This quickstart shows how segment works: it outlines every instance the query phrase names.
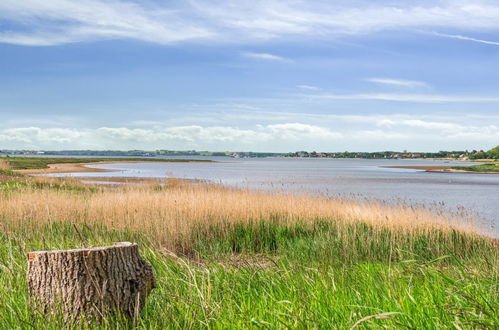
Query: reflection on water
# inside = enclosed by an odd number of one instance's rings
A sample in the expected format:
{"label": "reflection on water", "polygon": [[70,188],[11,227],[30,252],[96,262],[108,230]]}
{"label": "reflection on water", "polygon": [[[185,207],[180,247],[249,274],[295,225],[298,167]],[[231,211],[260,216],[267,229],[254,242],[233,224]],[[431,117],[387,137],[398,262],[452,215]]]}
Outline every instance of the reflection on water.
{"label": "reflection on water", "polygon": [[[490,235],[499,236],[497,225],[499,210],[499,175],[489,174],[435,173],[409,169],[385,168],[381,166],[396,166],[453,165],[449,162],[425,160],[374,160],[352,159],[291,159],[287,158],[239,159],[217,157],[213,160],[223,161],[216,163],[166,163],[154,162],[92,165],[88,167],[110,169],[114,172],[82,173],[74,173],[70,176],[163,178],[171,177],[208,180],[214,182],[237,187],[299,193],[306,193],[331,197],[347,197],[357,199],[373,198],[391,202],[402,201],[406,203],[443,207],[456,212],[473,214],[478,218],[480,223]],[[69,174],[58,174],[65,176]]]}

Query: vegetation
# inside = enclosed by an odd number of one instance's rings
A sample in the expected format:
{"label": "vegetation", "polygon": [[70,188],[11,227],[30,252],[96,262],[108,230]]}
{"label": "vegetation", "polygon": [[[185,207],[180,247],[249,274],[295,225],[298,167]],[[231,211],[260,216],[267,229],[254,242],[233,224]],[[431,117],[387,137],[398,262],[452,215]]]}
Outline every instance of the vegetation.
{"label": "vegetation", "polygon": [[251,152],[211,151],[181,150],[158,150],[154,151],[138,150],[63,150],[53,151],[45,150],[47,151],[27,150],[0,150],[0,154],[13,155],[47,155],[70,156],[91,156],[114,157],[143,157],[166,156],[226,156],[249,157],[268,157],[285,155],[285,153],[257,152]]}
{"label": "vegetation", "polygon": [[[26,252],[34,250],[59,249],[110,244],[119,241],[133,241],[139,243],[142,255],[155,267],[158,287],[152,293],[142,316],[134,321],[117,316],[103,319],[99,325],[104,328],[349,328],[353,326],[360,328],[495,328],[499,325],[498,306],[499,245],[497,240],[474,234],[469,227],[454,228],[449,225],[454,215],[403,205],[389,206],[379,202],[361,203],[351,201],[253,192],[174,180],[150,182],[142,185],[127,185],[109,188],[60,179],[0,176],[0,319],[4,328],[66,328],[70,325],[58,315],[45,316],[30,308],[26,283]],[[98,326],[83,322],[71,326],[86,328]]]}
{"label": "vegetation", "polygon": [[496,146],[496,147],[489,150],[490,151],[486,151],[480,150],[482,151],[477,151],[475,150],[470,153],[469,158],[472,159],[499,159],[499,146]]}
{"label": "vegetation", "polygon": [[60,157],[6,157],[2,159],[12,170],[29,169],[40,169],[47,168],[49,164],[89,163],[121,161],[145,161],[149,162],[153,161],[162,162],[211,162],[207,160],[175,159],[162,159],[150,158],[146,159],[142,158],[83,158],[66,157],[68,158]]}
{"label": "vegetation", "polygon": [[458,166],[452,167],[452,169],[463,170],[475,172],[499,172],[499,163],[487,163],[489,164],[484,164],[469,166]]}
{"label": "vegetation", "polygon": [[[480,150],[464,150],[428,152],[389,151],[367,152],[351,152],[347,151],[341,152],[316,152],[300,151],[288,153],[242,152],[234,152],[228,151],[222,152],[189,150],[185,151],[163,150],[150,151],[138,150],[121,151],[113,150],[98,151],[96,150],[74,150],[52,151],[45,151],[44,154],[51,155],[76,156],[93,156],[146,157],[153,157],[147,160],[155,160],[154,156],[219,156],[246,157],[294,157],[317,158],[351,158],[374,159],[407,158],[422,158],[465,159],[477,160],[486,159],[499,159],[499,146],[488,151]],[[28,154],[37,154],[37,151],[16,150],[4,150],[3,153],[19,155]]]}
{"label": "vegetation", "polygon": [[499,159],[499,146],[498,146],[488,151],[479,150],[465,151],[449,151],[427,152],[409,152],[405,149],[403,152],[395,151],[367,152],[318,152],[312,151],[314,152],[301,151],[287,154],[286,156],[291,157],[330,158],[351,158],[374,159],[405,158],[428,158],[435,159],[433,158],[454,159],[469,159],[473,160],[490,159],[494,160]]}

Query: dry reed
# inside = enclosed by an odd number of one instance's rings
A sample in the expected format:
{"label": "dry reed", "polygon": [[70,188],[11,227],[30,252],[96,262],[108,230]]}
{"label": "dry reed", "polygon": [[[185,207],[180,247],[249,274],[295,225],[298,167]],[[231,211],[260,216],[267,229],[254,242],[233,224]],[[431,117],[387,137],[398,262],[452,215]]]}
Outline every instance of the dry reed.
{"label": "dry reed", "polygon": [[0,171],[7,171],[11,169],[10,165],[9,165],[8,161],[4,160],[5,159],[0,159]]}
{"label": "dry reed", "polygon": [[[429,209],[413,207],[400,203],[396,205],[387,205],[381,202],[363,202],[341,199],[333,199],[259,192],[227,188],[215,185],[203,184],[187,184],[180,181],[167,186],[153,185],[115,187],[111,189],[99,189],[95,191],[80,191],[44,189],[29,187],[0,195],[0,222],[14,224],[26,223],[43,224],[59,221],[104,225],[110,228],[127,229],[146,233],[153,240],[169,246],[172,237],[189,237],[192,229],[217,224],[225,225],[255,222],[261,220],[273,221],[281,225],[312,224],[318,220],[330,222],[339,226],[358,223],[365,223],[381,230],[388,229],[400,234],[415,233],[419,234],[438,229],[444,232],[451,231],[451,219],[442,212],[438,214]],[[338,235],[356,235],[346,230],[340,231]]]}

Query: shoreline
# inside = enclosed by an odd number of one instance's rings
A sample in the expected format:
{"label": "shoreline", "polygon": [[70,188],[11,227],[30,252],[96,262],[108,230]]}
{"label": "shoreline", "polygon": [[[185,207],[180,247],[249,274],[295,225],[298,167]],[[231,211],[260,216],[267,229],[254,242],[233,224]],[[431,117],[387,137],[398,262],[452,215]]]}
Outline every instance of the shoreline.
{"label": "shoreline", "polygon": [[89,165],[104,164],[124,163],[129,163],[140,162],[138,161],[119,161],[115,162],[99,162],[77,163],[61,163],[47,164],[48,168],[36,169],[25,169],[13,170],[18,173],[30,175],[35,174],[41,175],[41,174],[64,173],[70,173],[93,172],[113,172],[114,170],[103,169],[97,168],[91,168],[86,166]]}
{"label": "shoreline", "polygon": [[456,173],[477,174],[499,174],[499,172],[487,171],[472,171],[456,169],[453,169],[449,166],[404,166],[398,165],[400,166],[381,166],[384,168],[391,168],[410,169],[414,169],[421,170],[426,172],[447,173]]}
{"label": "shoreline", "polygon": [[[118,170],[114,170],[98,168],[91,168],[86,166],[89,165],[106,164],[129,163],[139,163],[143,161],[111,161],[107,162],[70,163],[63,163],[49,164],[47,169],[28,169],[14,170],[15,172],[31,176],[49,177],[45,174],[68,173],[88,173],[111,172],[118,172]],[[79,176],[75,177],[71,176],[63,176],[59,178],[66,178],[75,179],[83,183],[86,181],[91,181],[96,184],[102,185],[122,183],[123,184],[138,184],[164,182],[168,181],[191,182],[198,182],[198,179],[159,178],[141,177],[116,177],[98,176],[94,177],[90,176]]]}
{"label": "shoreline", "polygon": [[171,160],[167,159],[163,160],[151,160],[133,159],[119,160],[121,159],[111,160],[107,159],[103,161],[99,161],[77,162],[73,163],[71,162],[57,163],[57,160],[54,160],[54,163],[48,163],[46,168],[17,169],[12,170],[17,173],[29,175],[40,175],[58,173],[70,173],[93,172],[112,172],[117,170],[102,169],[100,168],[91,168],[86,166],[91,165],[99,165],[125,163],[157,162],[196,162],[204,163],[207,162],[214,162],[209,160]]}

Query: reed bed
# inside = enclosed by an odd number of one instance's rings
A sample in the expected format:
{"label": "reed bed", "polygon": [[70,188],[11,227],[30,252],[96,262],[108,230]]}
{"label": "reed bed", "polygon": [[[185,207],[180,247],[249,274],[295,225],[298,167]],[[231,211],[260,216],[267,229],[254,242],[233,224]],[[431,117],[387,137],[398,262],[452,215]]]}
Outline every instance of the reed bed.
{"label": "reed bed", "polygon": [[0,171],[7,171],[11,169],[9,164],[6,160],[2,159],[0,159]]}
{"label": "reed bed", "polygon": [[194,253],[201,234],[205,241],[212,237],[219,239],[228,239],[238,230],[265,226],[284,227],[302,227],[308,230],[322,230],[325,225],[330,233],[334,231],[334,239],[342,242],[347,246],[358,245],[356,241],[363,237],[365,245],[380,244],[403,247],[409,249],[423,239],[428,248],[442,251],[443,247],[464,249],[468,243],[483,241],[473,230],[473,223],[469,218],[454,219],[442,212],[422,207],[415,207],[401,203],[397,205],[388,205],[379,201],[361,202],[344,199],[336,199],[258,192],[234,189],[208,184],[191,184],[179,180],[161,184],[150,182],[144,185],[130,185],[105,189],[63,181],[61,185],[48,178],[38,178],[30,184],[2,194],[0,200],[0,222],[4,225],[40,225],[58,222],[104,226],[110,229],[124,229],[144,233],[158,246],[180,253]]}
{"label": "reed bed", "polygon": [[153,228],[174,234],[186,234],[185,230],[193,224],[203,224],[245,222],[262,219],[273,219],[281,224],[310,223],[318,219],[328,219],[335,222],[363,222],[384,228],[408,231],[426,229],[435,229],[448,230],[452,228],[451,222],[462,230],[472,231],[473,225],[471,219],[460,219],[460,223],[446,215],[424,207],[415,207],[401,203],[397,205],[388,205],[379,201],[361,202],[344,199],[330,199],[296,195],[276,194],[234,189],[208,184],[177,184],[173,186],[128,186],[123,188],[91,190],[76,194],[64,189],[37,189],[41,187],[90,187],[72,181],[61,184],[55,179],[37,178],[24,188],[3,195],[0,200],[1,214],[4,218],[15,221],[30,220],[44,223],[56,220],[95,222],[130,228]]}

